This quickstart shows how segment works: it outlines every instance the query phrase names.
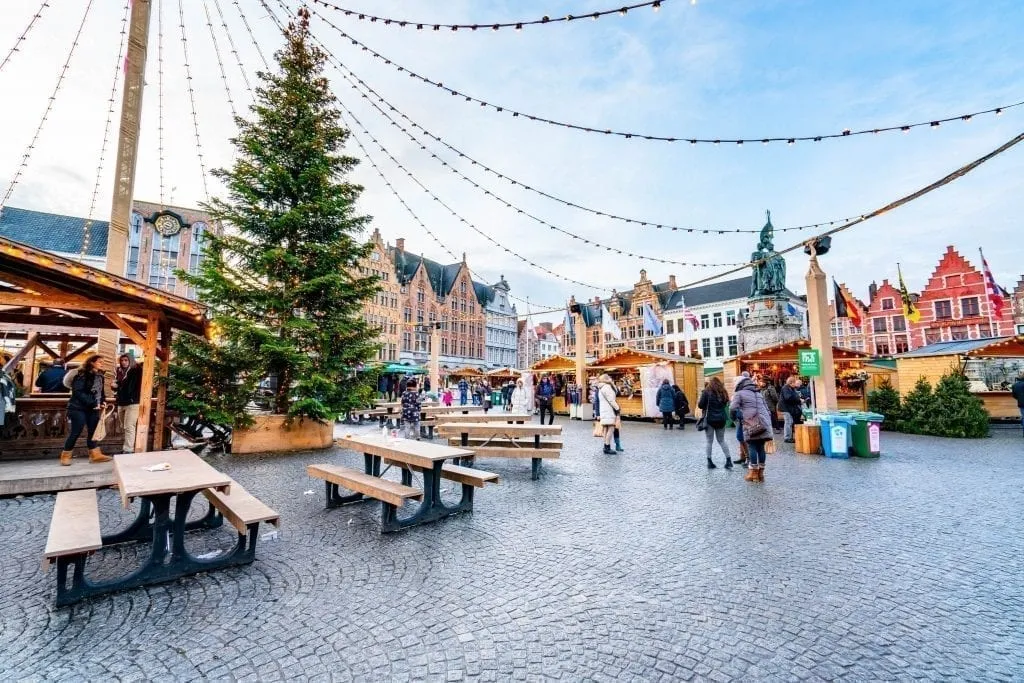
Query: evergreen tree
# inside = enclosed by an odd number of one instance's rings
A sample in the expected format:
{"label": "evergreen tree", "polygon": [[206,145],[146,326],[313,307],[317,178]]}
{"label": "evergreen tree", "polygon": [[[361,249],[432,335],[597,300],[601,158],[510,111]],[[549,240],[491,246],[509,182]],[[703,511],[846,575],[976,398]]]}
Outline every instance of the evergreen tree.
{"label": "evergreen tree", "polygon": [[285,46],[276,53],[277,73],[262,73],[251,120],[235,119],[240,131],[232,141],[238,153],[232,168],[213,171],[227,186],[227,197],[212,200],[204,209],[228,228],[224,235],[208,235],[200,271],[196,275],[181,274],[209,307],[218,335],[214,342],[192,338],[177,345],[176,400],[193,414],[203,411],[222,420],[232,412],[236,426],[248,421],[241,409],[265,377],[277,378],[271,404],[273,413],[326,421],[370,399],[373,388],[353,370],[377,354],[377,332],[361,318],[361,309],[379,289],[377,278],[359,276],[358,261],[371,247],[358,239],[370,218],[356,214],[355,203],[363,188],[344,179],[359,162],[341,151],[350,132],[340,126],[334,97],[322,72],[326,55],[311,42],[308,11],[300,10],[297,20],[287,28]]}
{"label": "evergreen tree", "polygon": [[929,433],[938,436],[962,438],[985,438],[989,432],[989,416],[981,400],[970,393],[968,380],[958,372],[949,372],[941,378],[936,386],[934,394],[937,405],[936,413],[932,417]]}
{"label": "evergreen tree", "polygon": [[902,417],[902,407],[899,394],[887,378],[882,381],[877,389],[870,392],[867,398],[868,409],[885,417],[882,427],[888,430],[897,430]]}
{"label": "evergreen tree", "polygon": [[902,412],[902,418],[898,424],[899,431],[915,434],[925,434],[929,432],[929,428],[938,410],[938,405],[930,383],[922,376],[915,385],[913,390],[904,397]]}

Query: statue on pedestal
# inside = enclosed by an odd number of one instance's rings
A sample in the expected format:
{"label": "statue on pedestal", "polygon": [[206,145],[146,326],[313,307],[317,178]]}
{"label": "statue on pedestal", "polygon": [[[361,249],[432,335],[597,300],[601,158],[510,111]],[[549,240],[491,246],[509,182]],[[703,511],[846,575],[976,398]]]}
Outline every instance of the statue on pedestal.
{"label": "statue on pedestal", "polygon": [[760,233],[760,239],[756,251],[752,253],[750,261],[754,262],[750,298],[769,297],[782,294],[786,288],[786,263],[784,258],[774,250],[773,237],[774,228],[770,220],[770,211],[766,211],[767,221]]}

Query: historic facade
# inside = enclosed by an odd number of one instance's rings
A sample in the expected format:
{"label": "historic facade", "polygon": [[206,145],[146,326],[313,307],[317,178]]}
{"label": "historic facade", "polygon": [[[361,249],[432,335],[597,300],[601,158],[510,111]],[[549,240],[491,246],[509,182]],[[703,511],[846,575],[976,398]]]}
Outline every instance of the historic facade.
{"label": "historic facade", "polygon": [[1014,314],[1014,325],[1016,334],[1024,334],[1024,275],[1020,279],[1012,293],[1012,297]]}
{"label": "historic facade", "polygon": [[864,314],[863,334],[865,346],[862,350],[877,356],[888,356],[906,352],[921,346],[920,340],[916,341],[910,333],[910,325],[904,316],[901,292],[885,278],[880,286],[872,282],[869,288],[869,304]]}
{"label": "historic facade", "polygon": [[863,351],[867,348],[866,335],[865,331],[868,327],[867,317],[868,307],[854,295],[844,283],[840,283],[839,287],[847,294],[848,300],[854,301],[862,323],[860,327],[855,326],[850,317],[836,317],[836,306],[834,301],[830,302],[830,310],[831,320],[830,325],[833,345],[842,348],[859,351]]}
{"label": "historic facade", "polygon": [[751,276],[739,278],[673,292],[664,309],[665,352],[686,356],[702,358],[708,368],[721,367],[724,359],[738,354],[739,348],[739,322],[747,313],[747,300],[751,285]]}
{"label": "historic facade", "polygon": [[[913,341],[909,341],[908,346],[914,348],[942,341],[976,339],[1008,335],[1014,333],[1014,326],[1011,302],[1007,300],[999,315],[991,308],[982,272],[956,251],[953,246],[948,246],[920,295],[917,306],[922,316],[917,323],[909,322],[910,334]],[[898,299],[893,305],[899,309]]]}
{"label": "historic facade", "polygon": [[491,286],[475,283],[478,298],[484,305],[486,332],[486,354],[485,360],[490,368],[515,367],[517,363],[517,313],[515,305],[510,303],[509,296],[510,287],[502,275],[498,282]]}
{"label": "historic facade", "polygon": [[378,229],[374,229],[370,239],[372,250],[367,257],[361,260],[358,267],[361,274],[365,276],[374,276],[379,279],[380,289],[372,301],[364,307],[364,318],[367,322],[380,330],[380,341],[381,347],[378,352],[378,361],[398,362],[401,339],[399,303],[402,295],[396,276],[396,269],[389,246],[384,242]]}
{"label": "historic facade", "polygon": [[[202,260],[203,239],[208,232],[220,230],[205,212],[196,209],[135,201],[132,209],[124,273],[127,278],[182,296],[195,299],[196,293],[175,276],[176,269],[196,273]],[[0,235],[68,258],[81,259],[85,264],[105,268],[109,222],[6,207],[0,217]]]}

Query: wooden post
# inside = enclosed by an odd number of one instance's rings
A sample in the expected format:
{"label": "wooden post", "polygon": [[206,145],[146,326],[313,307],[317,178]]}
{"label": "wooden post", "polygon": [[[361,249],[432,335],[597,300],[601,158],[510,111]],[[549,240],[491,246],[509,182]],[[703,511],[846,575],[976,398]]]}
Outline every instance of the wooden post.
{"label": "wooden post", "polygon": [[812,242],[809,268],[805,282],[807,290],[808,310],[808,318],[811,347],[819,350],[821,366],[820,376],[812,379],[816,404],[815,411],[833,411],[838,409],[835,379],[835,370],[832,350],[833,346],[830,327],[830,312],[827,291],[826,275],[818,264],[816,252]]}
{"label": "wooden post", "polygon": [[143,371],[141,379],[139,413],[134,451],[137,453],[149,451],[149,443],[148,439],[153,401],[153,389],[156,372],[157,345],[159,334],[159,326],[160,320],[157,313],[151,311],[147,317],[147,326],[143,351]]}
{"label": "wooden post", "polygon": [[167,379],[169,372],[169,365],[171,358],[171,341],[172,333],[169,321],[165,319],[160,322],[160,343],[162,351],[158,375],[160,380],[157,386],[157,401],[155,419],[153,450],[158,451],[163,450],[164,446],[166,423],[165,417],[167,398]]}
{"label": "wooden post", "polygon": [[585,362],[586,336],[587,332],[582,313],[573,313],[576,333],[575,367],[576,383],[589,397],[589,392],[587,391]]}
{"label": "wooden post", "polygon": [[439,397],[441,389],[439,371],[440,323],[433,323],[430,335],[430,350],[429,375],[432,391],[438,393]]}

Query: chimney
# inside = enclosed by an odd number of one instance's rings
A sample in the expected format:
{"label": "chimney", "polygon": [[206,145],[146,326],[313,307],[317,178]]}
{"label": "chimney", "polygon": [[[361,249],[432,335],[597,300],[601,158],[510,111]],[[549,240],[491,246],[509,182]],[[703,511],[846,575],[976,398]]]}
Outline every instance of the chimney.
{"label": "chimney", "polygon": [[595,296],[594,299],[593,303],[596,305],[600,305],[601,304],[601,300],[600,296]]}
{"label": "chimney", "polygon": [[877,283],[873,281],[869,286],[869,304],[874,301],[877,294],[878,288]]}
{"label": "chimney", "polygon": [[673,291],[677,290],[677,284],[676,277],[673,273],[673,275],[669,275],[668,285],[669,291]]}
{"label": "chimney", "polygon": [[395,244],[397,251],[404,251],[405,247],[405,238],[397,238]]}

